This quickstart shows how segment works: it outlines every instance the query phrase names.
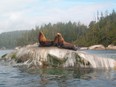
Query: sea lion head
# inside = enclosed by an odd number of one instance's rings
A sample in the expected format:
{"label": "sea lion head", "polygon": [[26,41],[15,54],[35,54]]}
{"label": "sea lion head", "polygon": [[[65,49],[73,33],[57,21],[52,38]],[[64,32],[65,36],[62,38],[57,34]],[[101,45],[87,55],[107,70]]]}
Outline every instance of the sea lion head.
{"label": "sea lion head", "polygon": [[57,35],[59,42],[64,42],[64,38],[63,38],[61,33],[57,33]]}

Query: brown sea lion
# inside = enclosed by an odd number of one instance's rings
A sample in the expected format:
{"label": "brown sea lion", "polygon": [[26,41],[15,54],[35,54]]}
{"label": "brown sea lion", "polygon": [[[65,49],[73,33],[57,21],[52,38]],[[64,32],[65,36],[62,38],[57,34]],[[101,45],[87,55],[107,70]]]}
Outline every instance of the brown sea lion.
{"label": "brown sea lion", "polygon": [[53,45],[53,41],[51,41],[47,39],[46,39],[45,35],[41,32],[39,32],[38,38],[39,44],[40,42],[39,46],[44,46],[45,47],[52,46]]}
{"label": "brown sea lion", "polygon": [[57,35],[55,37],[54,41],[54,45],[62,48],[74,50],[77,50],[76,46],[73,44],[65,41],[61,34],[62,33],[57,33]]}
{"label": "brown sea lion", "polygon": [[57,33],[54,39],[54,46],[58,46],[58,47],[64,42],[61,42],[61,39],[59,37],[59,33]]}

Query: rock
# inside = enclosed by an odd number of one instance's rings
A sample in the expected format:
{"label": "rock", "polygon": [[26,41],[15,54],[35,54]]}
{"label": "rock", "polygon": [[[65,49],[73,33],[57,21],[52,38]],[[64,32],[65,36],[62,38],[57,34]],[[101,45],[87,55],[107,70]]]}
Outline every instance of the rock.
{"label": "rock", "polygon": [[25,46],[28,47],[33,47],[38,46],[38,43],[36,43],[34,44]]}
{"label": "rock", "polygon": [[80,50],[88,50],[88,47],[80,47]]}
{"label": "rock", "polygon": [[107,46],[109,47],[105,48],[111,50],[116,50],[116,46],[115,46],[111,44]]}
{"label": "rock", "polygon": [[92,45],[94,46],[90,46],[89,49],[92,50],[105,50],[105,47],[102,45]]}
{"label": "rock", "polygon": [[99,69],[103,68],[107,69],[111,68],[109,69],[116,67],[116,60],[108,58],[104,58],[98,57],[94,55],[90,55],[81,51],[76,51],[65,49],[60,48],[56,47],[44,47],[32,46],[28,46],[30,47],[25,47],[18,49],[20,50],[14,50],[16,51],[11,53],[4,56],[4,59],[15,59],[15,61],[19,63],[23,63],[23,64],[28,66],[29,67],[34,66],[42,68],[49,67],[56,67],[73,68],[92,68]]}
{"label": "rock", "polygon": [[15,46],[15,50],[18,50],[22,47],[20,46],[16,47]]}
{"label": "rock", "polygon": [[16,56],[16,52],[18,51],[15,50],[10,53],[6,54],[5,53],[2,57],[1,55],[0,62],[1,60],[4,65],[3,61],[4,62],[6,62],[8,66],[10,64],[11,65],[16,64],[16,60],[15,62]]}
{"label": "rock", "polygon": [[25,48],[21,48],[17,53],[16,58],[17,56],[17,60],[18,62],[33,63],[34,65],[38,65],[40,66],[44,64],[45,65],[55,66],[62,65],[64,67],[74,66],[75,62],[76,64],[76,59],[78,55],[76,53],[76,51],[75,51],[64,49],[59,48],[55,47],[23,47]]}

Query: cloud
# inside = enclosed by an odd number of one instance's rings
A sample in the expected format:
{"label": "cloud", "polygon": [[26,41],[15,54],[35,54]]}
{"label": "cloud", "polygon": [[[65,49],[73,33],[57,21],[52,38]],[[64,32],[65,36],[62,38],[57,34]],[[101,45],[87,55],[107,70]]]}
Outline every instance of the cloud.
{"label": "cloud", "polygon": [[45,2],[42,0],[4,0],[0,1],[0,21],[0,32],[3,32],[17,30],[21,30],[34,28],[36,25],[40,25],[51,22],[51,23],[62,22],[74,21],[77,22],[79,21],[85,24],[90,24],[88,23],[92,20],[95,20],[95,17],[97,10],[100,11],[104,11],[110,8],[115,8],[116,4],[115,4],[111,2],[103,3],[93,3],[70,2],[70,3],[65,0],[46,0]]}
{"label": "cloud", "polygon": [[104,9],[109,7],[109,4],[104,4],[104,6],[101,2],[101,4],[91,4],[79,5],[73,6],[69,8],[65,9],[55,8],[51,8],[47,10],[45,10],[47,11],[43,13],[48,14],[40,17],[38,17],[36,18],[40,21],[42,20],[44,22],[49,21],[49,22],[64,21],[66,22],[71,20],[72,21],[77,21],[75,22],[81,21],[82,23],[89,24],[89,23],[91,20],[95,20],[95,15],[97,12],[98,11],[103,11],[107,9]]}

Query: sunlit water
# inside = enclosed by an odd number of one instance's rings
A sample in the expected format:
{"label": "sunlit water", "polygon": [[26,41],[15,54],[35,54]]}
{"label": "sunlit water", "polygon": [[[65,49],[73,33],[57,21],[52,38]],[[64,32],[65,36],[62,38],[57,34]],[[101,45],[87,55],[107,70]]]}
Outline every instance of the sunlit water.
{"label": "sunlit water", "polygon": [[[0,87],[116,87],[116,71],[114,70],[97,70],[93,71],[87,70],[89,71],[83,70],[85,71],[72,70],[54,69],[49,70],[45,71],[45,73],[44,75],[46,80],[42,82],[41,79],[42,77],[40,72],[42,71],[40,70],[35,70],[37,71],[29,70],[24,70],[16,67],[1,65],[0,63]],[[101,56],[105,55],[106,56],[111,57],[116,59],[116,51],[109,50],[106,50],[102,51],[85,51],[88,53]],[[3,50],[5,51],[0,51],[0,55],[10,52],[12,50]],[[113,54],[113,57],[112,56]],[[45,82],[47,83],[44,83]]]}

